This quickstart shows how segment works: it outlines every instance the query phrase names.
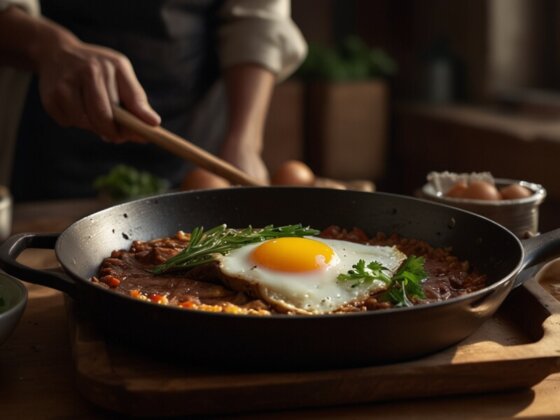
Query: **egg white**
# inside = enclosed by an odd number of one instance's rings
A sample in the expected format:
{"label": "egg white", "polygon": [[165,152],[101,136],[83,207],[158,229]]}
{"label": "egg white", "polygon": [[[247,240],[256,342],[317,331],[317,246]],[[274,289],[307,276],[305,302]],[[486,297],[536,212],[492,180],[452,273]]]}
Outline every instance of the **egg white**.
{"label": "egg white", "polygon": [[364,245],[346,241],[309,237],[329,246],[335,254],[328,265],[322,269],[303,273],[292,273],[273,270],[260,266],[251,258],[251,252],[263,243],[251,244],[232,251],[226,255],[218,256],[219,266],[224,282],[234,289],[242,291],[264,300],[282,311],[306,314],[321,314],[333,312],[345,304],[364,300],[373,293],[386,289],[387,285],[382,280],[375,280],[371,283],[353,286],[353,282],[337,281],[338,274],[345,274],[361,259],[368,263],[377,261],[387,268],[389,278],[395,273],[407,257],[395,247],[386,246]]}

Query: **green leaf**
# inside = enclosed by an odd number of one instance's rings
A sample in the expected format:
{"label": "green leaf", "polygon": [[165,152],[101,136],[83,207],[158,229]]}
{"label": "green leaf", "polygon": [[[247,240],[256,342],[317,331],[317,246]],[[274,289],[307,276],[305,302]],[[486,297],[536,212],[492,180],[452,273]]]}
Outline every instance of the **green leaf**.
{"label": "green leaf", "polygon": [[384,295],[385,299],[390,301],[397,306],[412,306],[415,299],[421,299],[425,298],[424,291],[422,285],[427,276],[425,269],[425,259],[422,257],[412,256],[408,257],[391,280],[391,284],[388,290]]}
{"label": "green leaf", "polygon": [[340,282],[349,282],[352,288],[362,284],[370,284],[375,280],[380,280],[386,283],[390,283],[390,278],[383,272],[389,270],[380,263],[376,261],[372,261],[366,266],[365,260],[360,259],[357,263],[353,265],[351,270],[349,270],[347,274],[339,274],[336,279]]}
{"label": "green leaf", "polygon": [[372,261],[366,266],[365,261],[361,259],[349,270],[347,274],[341,274],[336,278],[340,282],[349,282],[352,288],[362,284],[370,284],[375,280],[380,280],[384,282],[388,285],[387,291],[383,295],[384,299],[391,302],[397,306],[412,306],[415,298],[425,298],[422,283],[426,278],[427,274],[424,268],[425,262],[424,257],[409,256],[400,267],[393,277],[389,278],[385,272],[390,271],[377,261]]}

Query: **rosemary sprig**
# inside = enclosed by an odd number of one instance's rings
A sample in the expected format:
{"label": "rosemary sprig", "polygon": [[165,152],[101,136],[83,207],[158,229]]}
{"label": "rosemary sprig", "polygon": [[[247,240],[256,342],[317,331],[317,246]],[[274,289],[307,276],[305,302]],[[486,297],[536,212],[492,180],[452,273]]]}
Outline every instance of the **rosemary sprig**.
{"label": "rosemary sprig", "polygon": [[172,270],[177,270],[189,268],[210,262],[215,260],[215,254],[220,254],[224,255],[231,251],[244,245],[282,237],[300,237],[317,235],[320,231],[308,227],[304,227],[300,224],[282,226],[276,227],[272,225],[257,229],[250,226],[241,230],[228,228],[224,223],[206,231],[201,227],[197,227],[192,230],[188,246],[176,255],[172,257],[162,264],[155,267],[152,271],[156,274],[160,274]]}
{"label": "rosemary sprig", "polygon": [[348,281],[353,283],[351,287],[355,287],[360,284],[370,284],[375,280],[380,280],[384,282],[388,285],[387,291],[383,294],[383,298],[391,302],[397,306],[413,306],[412,300],[415,298],[425,298],[422,283],[426,278],[427,274],[424,268],[425,261],[424,257],[409,256],[394,275],[390,278],[384,271],[390,271],[378,261],[371,261],[367,266],[364,260],[359,260],[347,274],[341,274],[337,277],[338,281]]}

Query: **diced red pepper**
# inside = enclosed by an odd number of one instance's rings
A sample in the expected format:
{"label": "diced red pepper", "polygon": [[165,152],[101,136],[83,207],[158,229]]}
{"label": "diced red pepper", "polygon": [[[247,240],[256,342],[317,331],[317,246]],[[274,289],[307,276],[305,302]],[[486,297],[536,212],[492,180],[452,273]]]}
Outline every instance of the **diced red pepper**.
{"label": "diced red pepper", "polygon": [[164,297],[163,295],[159,294],[153,294],[149,296],[149,298],[152,302],[156,302],[156,303],[161,301]]}
{"label": "diced red pepper", "polygon": [[115,288],[119,286],[121,282],[121,280],[114,276],[110,275],[107,275],[103,277],[102,276],[101,281],[105,283],[109,286],[113,288]]}

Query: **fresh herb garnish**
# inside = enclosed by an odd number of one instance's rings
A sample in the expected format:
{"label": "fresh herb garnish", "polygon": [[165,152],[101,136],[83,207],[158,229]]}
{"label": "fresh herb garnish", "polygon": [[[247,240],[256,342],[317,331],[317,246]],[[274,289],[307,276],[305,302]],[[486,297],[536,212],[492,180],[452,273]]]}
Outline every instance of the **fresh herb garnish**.
{"label": "fresh herb garnish", "polygon": [[367,266],[364,260],[360,259],[347,274],[341,274],[337,277],[338,281],[352,282],[352,287],[362,284],[370,284],[375,280],[380,280],[384,282],[388,285],[387,291],[383,294],[383,298],[391,302],[397,306],[413,306],[411,299],[425,297],[422,286],[422,282],[427,276],[424,266],[425,260],[423,257],[409,256],[400,267],[393,277],[389,278],[385,271],[390,271],[380,263],[376,261],[370,262]]}
{"label": "fresh herb garnish", "polygon": [[382,271],[387,271],[389,270],[380,263],[376,261],[370,262],[367,266],[364,260],[360,259],[357,264],[352,265],[353,269],[349,270],[347,274],[339,274],[337,278],[338,281],[352,282],[351,288],[353,288],[361,284],[370,284],[375,280],[380,280],[388,284],[390,283],[391,279]]}
{"label": "fresh herb garnish", "polygon": [[282,226],[276,227],[272,225],[256,229],[251,226],[241,230],[228,228],[224,223],[206,231],[201,227],[197,227],[192,230],[188,246],[176,255],[153,269],[154,274],[159,274],[172,270],[176,270],[189,268],[210,262],[215,260],[215,254],[220,254],[224,255],[233,250],[248,244],[260,242],[271,239],[286,237],[299,237],[317,235],[320,231],[308,227],[304,227],[300,224]]}
{"label": "fresh herb garnish", "polygon": [[406,306],[413,306],[411,298],[418,298],[422,299],[425,297],[422,282],[426,279],[427,274],[424,268],[425,260],[423,257],[412,256],[408,257],[406,261],[401,266],[397,272],[392,278],[389,288],[385,294],[385,298],[399,307]]}

